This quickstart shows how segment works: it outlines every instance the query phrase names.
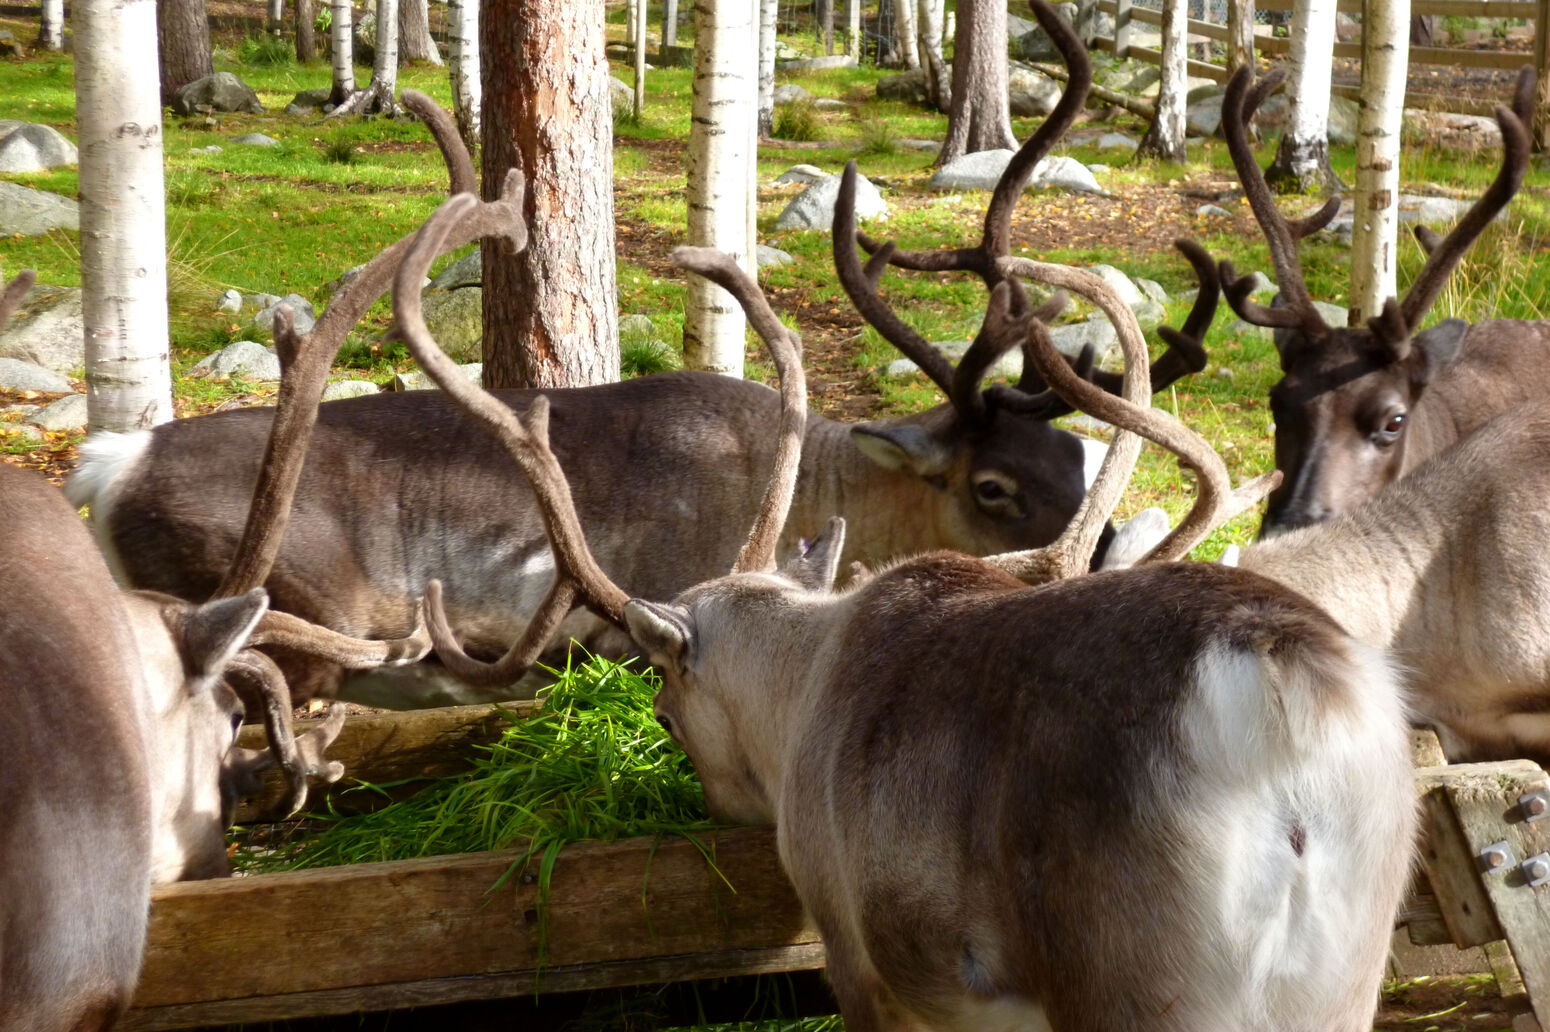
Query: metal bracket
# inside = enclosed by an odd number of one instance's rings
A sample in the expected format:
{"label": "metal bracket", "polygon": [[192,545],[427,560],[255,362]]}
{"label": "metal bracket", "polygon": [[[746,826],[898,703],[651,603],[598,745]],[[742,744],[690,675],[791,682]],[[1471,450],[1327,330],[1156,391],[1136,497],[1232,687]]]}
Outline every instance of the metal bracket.
{"label": "metal bracket", "polygon": [[1518,803],[1524,820],[1530,822],[1541,820],[1550,815],[1550,790],[1541,789],[1518,796]]}
{"label": "metal bracket", "polygon": [[1550,881],[1550,852],[1542,852],[1524,860],[1520,867],[1523,876],[1530,887],[1537,887]]}
{"label": "metal bracket", "polygon": [[1486,847],[1477,855],[1482,866],[1483,872],[1488,874],[1499,873],[1515,865],[1516,861],[1510,844],[1505,840],[1501,840]]}

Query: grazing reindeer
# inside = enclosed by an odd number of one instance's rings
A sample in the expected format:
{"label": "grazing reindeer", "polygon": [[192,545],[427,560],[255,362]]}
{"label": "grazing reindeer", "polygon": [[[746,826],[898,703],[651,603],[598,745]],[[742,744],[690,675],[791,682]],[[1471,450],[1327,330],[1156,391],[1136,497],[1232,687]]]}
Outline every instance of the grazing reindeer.
{"label": "grazing reindeer", "polygon": [[1528,161],[1534,78],[1528,70],[1519,78],[1512,111],[1498,105],[1496,116],[1503,134],[1504,156],[1498,177],[1444,240],[1425,228],[1416,230],[1429,259],[1402,301],[1389,299],[1380,315],[1361,327],[1328,327],[1309,298],[1296,252],[1296,241],[1326,224],[1338,209],[1338,197],[1308,219],[1290,222],[1279,213],[1246,136],[1246,122],[1283,77],[1278,71],[1254,83],[1251,70],[1241,68],[1230,82],[1223,103],[1223,127],[1238,175],[1268,243],[1281,293],[1277,307],[1265,308],[1249,301],[1253,280],[1237,278],[1230,263],[1222,262],[1222,281],[1231,305],[1246,322],[1275,329],[1283,377],[1271,390],[1270,401],[1276,429],[1276,467],[1286,473],[1282,486],[1270,496],[1262,534],[1270,534],[1339,515],[1509,407],[1550,391],[1550,321],[1493,320],[1472,326],[1453,318],[1421,331],[1420,324],[1466,250],[1516,193]]}
{"label": "grazing reindeer", "polygon": [[[1358,643],[1303,597],[1260,576],[1207,564],[1167,563],[1028,586],[1008,572],[1081,574],[1137,452],[1133,435],[1119,433],[1081,514],[1048,551],[982,560],[948,552],[917,556],[834,590],[843,551],[841,519],[776,573],[772,568],[802,431],[798,344],[735,265],[680,248],[674,259],[715,278],[736,295],[777,358],[786,402],[777,459],[755,529],[734,570],[662,602],[632,598],[608,579],[588,550],[561,466],[547,440],[550,407],[540,396],[520,415],[460,377],[423,327],[417,287],[451,223],[479,206],[472,196],[452,198],[422,230],[396,280],[397,328],[426,371],[510,450],[544,507],[560,575],[545,611],[556,623],[577,596],[609,620],[622,621],[664,677],[655,712],[697,766],[713,816],[742,823],[775,821],[782,864],[825,939],[830,979],[852,1032],[886,1028],[1354,1032],[1369,1028],[1414,831],[1414,803],[1399,686],[1383,655]],[[1092,290],[1120,328],[1128,364],[1123,403],[1065,370],[1037,319],[1027,323],[1041,373],[1083,408],[1173,446],[1201,477],[1197,512],[1158,551],[1177,557],[1218,518],[1260,496],[1272,481],[1222,496],[1226,470],[1206,445],[1148,406],[1140,328],[1095,283]],[[438,652],[458,654],[434,588],[426,597]],[[531,633],[506,657],[517,664],[535,658],[545,636]],[[1021,288],[1009,279],[994,288],[1001,301]],[[1034,266],[999,261],[1006,277]]]}
{"label": "grazing reindeer", "polygon": [[[390,637],[408,633],[418,595],[432,576],[443,579],[449,616],[473,653],[493,656],[528,626],[555,578],[540,511],[504,452],[437,391],[377,396],[322,404],[299,485],[295,516],[266,581],[275,607],[357,637]],[[966,361],[955,371],[924,341],[907,348],[952,400],[925,413],[853,426],[809,418],[795,504],[801,526],[816,526],[833,513],[851,520],[845,561],[873,561],[945,546],[981,555],[1049,543],[1082,501],[1084,450],[1078,438],[1048,425],[1059,410],[1030,374],[1019,387],[979,388],[986,366]],[[551,391],[553,446],[570,472],[576,504],[593,547],[631,593],[666,598],[725,569],[739,545],[735,535],[758,503],[757,472],[769,466],[778,395],[762,385],[696,372],[678,372],[582,389]],[[230,563],[271,419],[265,410],[243,410],[177,421],[137,435],[87,443],[81,468],[68,487],[74,501],[90,504],[99,539],[127,583],[189,597],[207,598]],[[337,667],[279,656],[299,697],[323,693],[396,707],[509,698],[512,686],[447,679],[437,666],[376,671],[343,681]],[[978,262],[988,268],[1007,251],[1011,210],[1038,161],[1081,111],[1091,73],[1084,49],[1061,21],[1044,13],[1074,74],[1058,110],[1022,149],[992,199]],[[550,662],[575,638],[596,653],[617,654],[631,650],[629,638],[591,613],[577,612],[555,629]],[[1153,375],[1158,387],[1205,364],[1192,319]],[[381,255],[354,285],[350,305],[377,297],[400,250]],[[1020,333],[1021,308],[989,312],[982,335]],[[420,109],[450,161],[460,146],[428,106]],[[504,390],[498,396],[514,410],[525,410],[536,393]],[[835,247],[854,255],[854,228],[836,225]],[[799,537],[790,533],[780,543],[781,554],[795,554]],[[316,384],[295,393],[317,400],[322,369]]]}

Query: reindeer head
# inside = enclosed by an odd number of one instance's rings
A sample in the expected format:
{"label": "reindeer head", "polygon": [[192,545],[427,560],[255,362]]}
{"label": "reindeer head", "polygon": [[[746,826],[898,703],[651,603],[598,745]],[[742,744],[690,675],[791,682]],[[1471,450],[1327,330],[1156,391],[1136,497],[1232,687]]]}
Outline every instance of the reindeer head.
{"label": "reindeer head", "polygon": [[1276,465],[1287,478],[1270,497],[1262,534],[1326,520],[1375,494],[1398,475],[1403,465],[1407,422],[1428,385],[1457,359],[1467,324],[1451,319],[1425,330],[1419,328],[1450,273],[1471,244],[1516,193],[1528,161],[1533,75],[1528,69],[1520,76],[1512,110],[1499,105],[1495,111],[1504,139],[1504,160],[1496,180],[1444,240],[1422,228],[1416,231],[1429,257],[1403,301],[1391,298],[1365,326],[1329,327],[1307,293],[1296,251],[1296,241],[1327,224],[1340,207],[1336,197],[1308,219],[1288,220],[1279,213],[1248,141],[1245,126],[1261,102],[1283,79],[1279,70],[1256,82],[1246,67],[1233,76],[1223,101],[1223,127],[1238,175],[1268,242],[1281,292],[1271,308],[1251,302],[1252,279],[1237,277],[1230,261],[1221,263],[1221,277],[1230,304],[1245,321],[1274,329],[1283,377],[1271,390],[1270,401],[1276,428]]}

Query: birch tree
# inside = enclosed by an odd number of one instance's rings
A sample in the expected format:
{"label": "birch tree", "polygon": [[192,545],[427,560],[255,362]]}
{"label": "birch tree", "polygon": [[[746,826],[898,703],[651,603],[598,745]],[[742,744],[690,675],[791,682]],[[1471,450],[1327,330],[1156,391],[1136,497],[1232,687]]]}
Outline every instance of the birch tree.
{"label": "birch tree", "polygon": [[940,166],[967,153],[999,149],[1016,149],[1017,144],[1011,128],[1008,97],[1007,10],[1004,0],[959,0],[958,6],[947,137],[937,160]]}
{"label": "birch tree", "polygon": [[442,59],[429,28],[429,0],[398,0],[398,31],[400,59],[404,62],[423,62],[438,66],[442,65]]}
{"label": "birch tree", "polygon": [[1396,295],[1400,134],[1408,63],[1409,0],[1390,0],[1384,3],[1367,3],[1363,21],[1361,98],[1358,125],[1355,212],[1352,243],[1350,308],[1353,315],[1362,320],[1379,315],[1384,301]]}
{"label": "birch tree", "polygon": [[1290,33],[1289,72],[1286,89],[1289,103],[1289,119],[1279,141],[1276,158],[1266,172],[1266,181],[1282,189],[1314,193],[1326,187],[1339,188],[1339,181],[1328,161],[1328,115],[1337,8],[1336,0],[1295,0]]}
{"label": "birch tree", "polygon": [[167,292],[161,101],[156,66],[143,59],[157,44],[158,18],[155,0],[76,0],[73,10],[76,51],[75,81],[79,142],[80,249],[89,429],[123,431],[151,426],[172,419]]}
{"label": "birch tree", "polygon": [[847,0],[847,54],[859,62],[861,54],[861,0]]}
{"label": "birch tree", "polygon": [[[688,174],[688,244],[720,248],[746,267],[754,248],[749,232],[756,96],[754,4],[696,3],[693,17],[696,32]],[[721,288],[699,276],[688,276],[684,336],[686,367],[741,377],[743,368],[746,321],[740,306]]]}
{"label": "birch tree", "polygon": [[213,66],[208,17],[204,0],[158,0],[156,7],[159,51],[160,85],[163,105],[169,104],[178,90],[187,84],[213,74]]}
{"label": "birch tree", "polygon": [[284,0],[268,0],[266,13],[267,17],[266,26],[270,31],[278,33],[283,25],[284,13]]}
{"label": "birch tree", "polygon": [[631,38],[633,46],[633,70],[634,74],[632,115],[638,125],[644,114],[646,71],[647,20],[644,0],[637,0],[638,8]]}
{"label": "birch tree", "polygon": [[757,132],[760,139],[773,136],[774,81],[777,21],[779,0],[759,0],[759,15],[757,57],[758,68],[757,101]]}
{"label": "birch tree", "polygon": [[663,50],[677,45],[677,38],[676,34],[678,18],[678,7],[677,0],[663,0],[661,12],[662,21],[661,40],[661,46]]}
{"label": "birch tree", "polygon": [[460,135],[471,153],[477,150],[480,134],[481,79],[479,45],[479,0],[448,0],[448,63],[455,121]]}
{"label": "birch tree", "polygon": [[950,106],[951,91],[950,71],[945,61],[942,44],[943,38],[944,0],[919,0],[918,11],[918,33],[920,61],[926,71],[925,84],[928,99],[940,110],[946,111]]}
{"label": "birch tree", "polygon": [[917,36],[918,30],[918,20],[916,16],[917,0],[892,0],[894,7],[896,36],[899,42],[900,52],[904,68],[911,70],[920,69],[921,63]]}
{"label": "birch tree", "polygon": [[328,0],[331,13],[330,36],[332,67],[332,91],[329,101],[335,105],[343,103],[356,93],[354,73],[352,0]]}
{"label": "birch tree", "polygon": [[376,0],[376,34],[372,77],[368,86],[343,100],[325,118],[335,118],[356,113],[362,114],[379,113],[391,116],[398,112],[396,81],[399,59],[398,34],[398,13],[399,0]]}
{"label": "birch tree", "polygon": [[525,214],[530,242],[519,255],[506,255],[499,241],[483,241],[484,383],[494,387],[580,386],[619,379],[619,361],[613,208],[612,107],[604,39],[604,0],[485,0],[479,23],[482,83],[482,178],[485,197],[496,197],[508,169],[515,166],[526,175]]}
{"label": "birch tree", "polygon": [[834,54],[833,43],[834,0],[815,0],[813,5],[815,20],[815,31],[816,41],[823,46],[825,54]]}
{"label": "birch tree", "polygon": [[1187,95],[1186,0],[1164,0],[1162,23],[1162,52],[1161,77],[1153,121],[1141,140],[1137,151],[1138,155],[1173,163],[1183,163],[1186,159],[1185,137],[1186,133],[1185,104]]}
{"label": "birch tree", "polygon": [[41,0],[40,31],[37,44],[40,49],[57,52],[63,49],[63,35],[64,9],[63,0]]}

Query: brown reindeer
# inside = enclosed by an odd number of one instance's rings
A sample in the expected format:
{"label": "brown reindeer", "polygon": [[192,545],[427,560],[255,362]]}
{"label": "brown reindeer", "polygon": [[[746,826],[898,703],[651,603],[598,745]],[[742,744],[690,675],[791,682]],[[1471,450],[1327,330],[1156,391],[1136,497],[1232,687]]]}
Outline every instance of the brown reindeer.
{"label": "brown reindeer", "polygon": [[[1120,432],[1081,514],[1048,551],[984,559],[942,552],[906,559],[836,590],[845,527],[841,519],[776,572],[774,538],[787,511],[802,409],[799,379],[783,379],[782,446],[761,505],[759,526],[733,571],[662,601],[628,597],[590,554],[561,464],[548,442],[549,404],[540,396],[521,415],[462,379],[423,328],[417,288],[449,225],[480,205],[458,196],[430,220],[399,273],[394,307],[399,330],[427,373],[510,450],[544,508],[560,573],[547,611],[556,622],[576,597],[609,620],[622,620],[663,678],[655,711],[696,765],[715,817],[776,824],[782,863],[825,939],[830,978],[852,1032],[887,1028],[1351,1032],[1369,1029],[1393,916],[1405,883],[1415,815],[1400,690],[1390,666],[1295,592],[1243,570],[1178,562],[1081,576],[1136,451],[1133,434]],[[1121,402],[1066,370],[1037,319],[1026,322],[1039,371],[1076,405],[1177,447],[1201,478],[1200,517],[1162,550],[1172,556],[1273,483],[1223,494],[1226,473],[1210,448],[1148,405],[1144,349],[1133,316],[1121,327],[1128,368]],[[733,291],[785,371],[800,368],[796,342],[730,260],[679,251],[678,260]],[[427,597],[438,652],[459,653],[434,589]],[[511,671],[538,655],[544,634],[531,632],[507,656]],[[1061,570],[1078,575],[1032,588],[1006,571],[1039,577]],[[1009,312],[1018,284],[1006,278],[994,291]],[[1035,267],[999,261],[1004,275]]]}
{"label": "brown reindeer", "polygon": [[[309,458],[300,466],[296,512],[267,577],[243,581],[267,584],[275,607],[359,638],[407,634],[419,595],[433,576],[443,580],[448,617],[475,655],[494,656],[528,627],[556,576],[539,509],[507,455],[439,392],[412,392],[326,403],[318,409]],[[809,417],[797,485],[795,526],[816,526],[833,513],[850,520],[845,560],[873,563],[935,547],[985,554],[1046,544],[1068,523],[1082,499],[1084,450],[1080,439],[1048,424],[1061,409],[1031,373],[1020,386],[981,389],[983,345],[955,371],[929,344],[892,329],[884,305],[857,302],[942,387],[950,401],[924,413],[854,425]],[[759,473],[771,461],[778,395],[762,385],[692,371],[550,393],[553,445],[567,468],[589,541],[616,578],[634,594],[665,598],[725,570],[741,544],[737,535],[757,506]],[[250,500],[270,413],[248,409],[177,421],[138,435],[89,441],[68,491],[91,508],[99,538],[126,582],[187,597],[207,598],[228,568]],[[320,693],[397,707],[508,698],[511,684],[468,684],[434,664],[349,675],[313,661],[279,656],[299,697]],[[1075,78],[1059,109],[1020,151],[993,197],[975,262],[986,270],[1007,252],[1011,211],[1036,163],[1081,110],[1091,72],[1082,46],[1057,18],[1052,20]],[[577,611],[555,629],[548,658],[553,663],[574,637],[594,652],[619,655],[634,649],[627,636],[592,614]],[[1204,353],[1188,326],[1153,376],[1158,386],[1205,364]],[[350,296],[343,326],[384,289],[398,250],[373,262]],[[870,291],[854,257],[853,208],[836,216],[835,248],[842,276]],[[1022,339],[1026,305],[988,312],[982,338],[998,332]],[[455,136],[426,104],[420,110],[446,154],[460,154]],[[537,394],[511,390],[498,397],[522,412]],[[795,554],[800,538],[792,532],[778,544],[781,555]],[[303,393],[314,403],[323,388],[318,376]]]}
{"label": "brown reindeer", "polygon": [[1231,305],[1246,322],[1275,329],[1283,377],[1271,390],[1270,401],[1276,429],[1276,467],[1286,474],[1282,485],[1271,497],[1261,533],[1269,534],[1335,517],[1378,492],[1385,485],[1518,402],[1543,396],[1550,387],[1550,321],[1493,320],[1472,325],[1452,318],[1422,331],[1421,323],[1464,253],[1515,194],[1527,165],[1534,84],[1529,69],[1519,78],[1512,108],[1496,107],[1504,143],[1502,167],[1493,183],[1443,240],[1424,228],[1416,231],[1429,258],[1403,300],[1389,299],[1380,315],[1363,326],[1328,327],[1309,298],[1297,254],[1297,240],[1326,224],[1339,208],[1338,197],[1308,219],[1292,221],[1280,214],[1253,154],[1245,126],[1263,99],[1282,81],[1278,71],[1254,83],[1250,69],[1240,69],[1230,82],[1223,103],[1223,127],[1238,175],[1268,243],[1281,293],[1275,308],[1252,303],[1253,279],[1237,277],[1230,262],[1222,262],[1222,281]]}

